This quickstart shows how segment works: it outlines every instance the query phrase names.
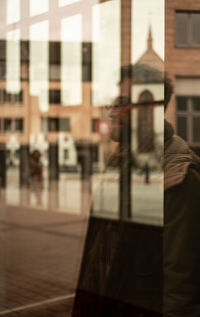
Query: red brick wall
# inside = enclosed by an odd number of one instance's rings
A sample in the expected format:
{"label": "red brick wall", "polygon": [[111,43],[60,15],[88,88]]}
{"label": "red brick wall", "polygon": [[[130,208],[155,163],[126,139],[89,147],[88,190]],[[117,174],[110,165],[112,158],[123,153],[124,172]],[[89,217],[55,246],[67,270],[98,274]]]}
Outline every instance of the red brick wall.
{"label": "red brick wall", "polygon": [[[194,0],[165,0],[165,70],[168,74],[174,83],[174,81],[176,76],[195,77],[200,77],[200,48],[182,48],[176,47],[175,40],[175,14],[176,10],[196,11],[200,11],[200,1]],[[171,100],[166,115],[167,119],[175,125],[175,100],[173,96]]]}

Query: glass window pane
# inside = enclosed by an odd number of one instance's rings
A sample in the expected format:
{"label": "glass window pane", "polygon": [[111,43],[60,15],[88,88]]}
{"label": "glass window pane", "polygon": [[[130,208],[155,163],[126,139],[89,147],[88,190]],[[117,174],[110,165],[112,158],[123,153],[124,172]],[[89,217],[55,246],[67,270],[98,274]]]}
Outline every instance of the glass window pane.
{"label": "glass window pane", "polygon": [[6,0],[7,8],[6,12],[6,16],[7,24],[15,23],[19,21],[20,17],[20,5],[21,1],[19,0]]}
{"label": "glass window pane", "polygon": [[80,105],[82,101],[82,87],[81,83],[82,79],[82,67],[81,69],[82,61],[82,51],[81,46],[82,34],[81,36],[82,18],[80,14],[62,20],[61,29],[61,35],[62,39],[61,48],[61,85],[62,89],[61,94],[62,105]]}
{"label": "glass window pane", "polygon": [[193,117],[193,126],[192,124],[193,132],[193,139],[192,137],[193,142],[200,142],[200,117]]}
{"label": "glass window pane", "polygon": [[16,119],[15,122],[15,128],[14,128],[16,132],[23,132],[23,119]]}
{"label": "glass window pane", "polygon": [[68,118],[60,118],[59,121],[59,131],[65,132],[69,132],[70,130],[70,119]]}
{"label": "glass window pane", "polygon": [[185,140],[187,141],[187,117],[179,116],[177,118],[177,134]]}
{"label": "glass window pane", "polygon": [[200,44],[200,13],[194,13],[196,14],[191,14],[191,15],[192,30],[191,31],[192,33],[191,38],[192,36],[191,42],[192,40],[192,44]]}
{"label": "glass window pane", "polygon": [[57,118],[50,118],[48,119],[49,125],[48,131],[49,130],[51,132],[55,132],[59,131],[59,119]]}
{"label": "glass window pane", "polygon": [[176,15],[176,44],[179,45],[185,45],[189,44],[188,41],[188,35],[189,29],[188,31],[189,25],[188,26],[189,20],[189,18],[187,13],[181,13],[177,12]]}
{"label": "glass window pane", "polygon": [[49,90],[49,103],[52,104],[60,104],[61,102],[60,94],[60,90],[51,90],[53,89]]}
{"label": "glass window pane", "polygon": [[200,97],[193,97],[192,100],[193,111],[200,111]]}
{"label": "glass window pane", "polygon": [[47,12],[49,7],[49,0],[29,0],[30,8],[30,16],[33,16],[41,14]]}
{"label": "glass window pane", "polygon": [[34,96],[38,96],[39,100],[39,108],[43,111],[47,111],[49,106],[48,101],[48,97],[49,75],[49,49],[48,45],[49,31],[49,26],[48,21],[44,21],[39,23],[31,25],[30,28],[30,87],[30,94]]}
{"label": "glass window pane", "polygon": [[4,121],[4,131],[7,132],[11,132],[12,130],[12,120],[8,118],[5,118]]}
{"label": "glass window pane", "polygon": [[93,58],[92,79],[93,77],[92,86],[92,102],[94,106],[99,106],[111,103],[118,93],[118,85],[120,78],[120,0],[116,0],[114,1],[108,1],[94,6],[92,19],[93,23],[93,51],[92,49]]}
{"label": "glass window pane", "polygon": [[20,32],[19,30],[15,30],[7,33],[6,52],[6,88],[8,92],[19,92],[20,90],[20,64],[21,66],[20,59]]}
{"label": "glass window pane", "polygon": [[188,97],[177,97],[176,100],[176,107],[177,111],[187,111],[188,99]]}

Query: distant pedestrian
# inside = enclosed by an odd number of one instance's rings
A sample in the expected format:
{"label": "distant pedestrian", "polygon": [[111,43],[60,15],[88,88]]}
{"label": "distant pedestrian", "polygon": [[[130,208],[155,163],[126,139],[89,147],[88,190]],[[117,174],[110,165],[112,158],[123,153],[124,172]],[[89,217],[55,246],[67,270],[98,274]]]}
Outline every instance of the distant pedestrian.
{"label": "distant pedestrian", "polygon": [[150,168],[148,163],[145,163],[144,168],[143,167],[145,177],[144,180],[145,184],[149,184],[150,182]]}
{"label": "distant pedestrian", "polygon": [[43,183],[43,176],[42,165],[40,160],[41,154],[38,150],[34,150],[31,154],[30,159],[30,168],[31,184],[31,188],[32,190],[35,194],[37,200],[37,204],[41,204],[41,198]]}

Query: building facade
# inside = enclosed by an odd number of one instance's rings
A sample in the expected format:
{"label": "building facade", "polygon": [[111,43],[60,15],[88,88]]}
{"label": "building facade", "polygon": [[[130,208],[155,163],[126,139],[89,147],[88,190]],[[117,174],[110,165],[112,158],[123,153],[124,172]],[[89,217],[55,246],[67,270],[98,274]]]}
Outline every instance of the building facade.
{"label": "building facade", "polygon": [[167,112],[167,119],[173,124],[178,135],[185,139],[192,148],[198,153],[200,153],[200,35],[199,31],[200,27],[200,3],[197,1],[166,0],[166,14],[165,37],[165,70],[167,74],[171,79],[174,87],[174,94],[169,105]]}

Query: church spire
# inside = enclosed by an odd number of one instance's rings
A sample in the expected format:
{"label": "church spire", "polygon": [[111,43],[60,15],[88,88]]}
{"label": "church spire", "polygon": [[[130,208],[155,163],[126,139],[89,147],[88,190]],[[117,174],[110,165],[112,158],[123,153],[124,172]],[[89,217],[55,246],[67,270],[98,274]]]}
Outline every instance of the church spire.
{"label": "church spire", "polygon": [[151,25],[149,26],[148,39],[148,50],[151,50],[152,48],[152,43],[153,41],[152,36],[152,32]]}

